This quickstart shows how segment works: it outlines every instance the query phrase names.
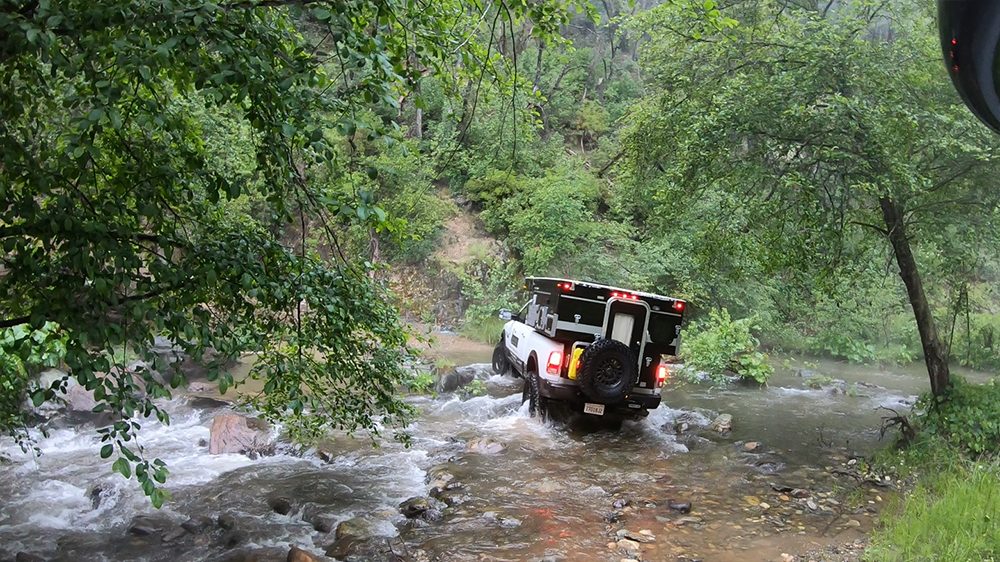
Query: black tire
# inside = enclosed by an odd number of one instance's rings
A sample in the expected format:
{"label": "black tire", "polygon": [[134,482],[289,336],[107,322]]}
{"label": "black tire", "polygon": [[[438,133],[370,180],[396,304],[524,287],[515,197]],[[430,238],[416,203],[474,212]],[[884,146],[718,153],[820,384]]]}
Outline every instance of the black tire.
{"label": "black tire", "polygon": [[522,392],[522,403],[529,402],[529,415],[532,417],[544,417],[547,409],[547,400],[540,395],[538,375],[529,371],[524,378],[524,384]]}
{"label": "black tire", "polygon": [[494,349],[492,357],[492,367],[495,374],[502,375],[506,375],[510,373],[511,367],[509,360],[506,353],[504,340],[501,336],[501,339]]}
{"label": "black tire", "polygon": [[578,377],[582,392],[590,399],[600,403],[613,404],[621,402],[635,384],[639,375],[635,356],[625,344],[613,339],[601,339],[586,347],[581,357],[581,365]]}

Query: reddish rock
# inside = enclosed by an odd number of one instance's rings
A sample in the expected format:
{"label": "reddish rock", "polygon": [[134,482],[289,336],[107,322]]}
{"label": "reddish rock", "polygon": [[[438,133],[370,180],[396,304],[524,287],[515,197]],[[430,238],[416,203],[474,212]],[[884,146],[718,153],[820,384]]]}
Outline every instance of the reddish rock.
{"label": "reddish rock", "polygon": [[317,559],[312,555],[296,547],[291,547],[287,557],[286,562],[317,562]]}
{"label": "reddish rock", "polygon": [[266,448],[270,441],[270,437],[266,430],[266,426],[262,427],[260,420],[252,420],[236,414],[221,414],[214,418],[210,433],[209,450],[210,454],[242,453],[261,450]]}

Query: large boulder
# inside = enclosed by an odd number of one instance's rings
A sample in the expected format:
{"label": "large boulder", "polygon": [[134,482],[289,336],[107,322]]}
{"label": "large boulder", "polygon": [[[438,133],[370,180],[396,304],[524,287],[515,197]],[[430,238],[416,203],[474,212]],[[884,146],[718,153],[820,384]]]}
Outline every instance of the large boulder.
{"label": "large boulder", "polygon": [[223,454],[240,453],[254,455],[258,455],[273,449],[266,421],[230,413],[217,415],[213,421],[210,432],[209,450],[210,454]]}
{"label": "large boulder", "polygon": [[474,371],[464,368],[447,370],[440,374],[435,385],[435,391],[439,393],[453,392],[462,387],[469,385],[475,379],[475,375]]}

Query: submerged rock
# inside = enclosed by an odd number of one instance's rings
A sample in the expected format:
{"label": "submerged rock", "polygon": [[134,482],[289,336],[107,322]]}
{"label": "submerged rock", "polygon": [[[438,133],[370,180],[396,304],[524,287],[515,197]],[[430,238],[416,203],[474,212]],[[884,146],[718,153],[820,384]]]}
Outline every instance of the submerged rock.
{"label": "submerged rock", "polygon": [[710,426],[712,430],[718,433],[724,433],[728,432],[732,429],[733,417],[729,414],[721,414],[713,420]]}
{"label": "submerged rock", "polygon": [[226,513],[218,516],[217,521],[218,525],[222,528],[226,530],[231,530],[235,528],[236,524],[236,520],[234,516],[230,514]]}
{"label": "submerged rock", "polygon": [[26,552],[18,552],[15,558],[15,562],[45,562],[43,558],[37,555],[25,553]]}
{"label": "submerged rock", "polygon": [[466,452],[475,453],[487,455],[491,455],[503,453],[507,450],[507,446],[503,443],[486,438],[480,438],[468,442],[466,446]]}
{"label": "submerged rock", "polygon": [[233,548],[245,542],[249,539],[249,533],[244,530],[233,530],[226,533],[221,540],[221,544],[226,548]]}
{"label": "submerged rock", "polygon": [[216,416],[211,427],[209,445],[209,454],[228,454],[232,453],[257,454],[262,454],[273,448],[266,422],[261,420],[230,413]]}

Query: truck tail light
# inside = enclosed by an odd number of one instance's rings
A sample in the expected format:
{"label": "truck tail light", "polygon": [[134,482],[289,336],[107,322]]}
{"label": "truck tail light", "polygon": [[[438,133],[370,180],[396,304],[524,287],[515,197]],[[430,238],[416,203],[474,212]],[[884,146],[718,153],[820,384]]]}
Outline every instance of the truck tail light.
{"label": "truck tail light", "polygon": [[668,377],[669,373],[668,369],[666,365],[659,365],[656,372],[656,377],[657,383],[660,387],[665,382]]}
{"label": "truck tail light", "polygon": [[562,352],[558,351],[554,351],[549,354],[546,368],[546,372],[550,374],[558,375],[560,373],[562,362]]}

